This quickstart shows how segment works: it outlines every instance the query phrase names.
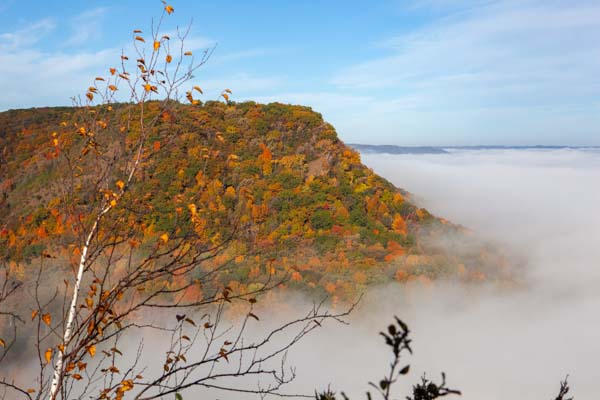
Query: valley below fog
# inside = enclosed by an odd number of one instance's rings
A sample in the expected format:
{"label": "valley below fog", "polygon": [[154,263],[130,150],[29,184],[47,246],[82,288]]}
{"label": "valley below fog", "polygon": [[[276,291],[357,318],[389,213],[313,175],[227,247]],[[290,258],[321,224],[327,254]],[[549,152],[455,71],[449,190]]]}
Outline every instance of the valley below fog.
{"label": "valley below fog", "polygon": [[481,285],[462,285],[438,282],[429,287],[391,285],[372,289],[354,314],[350,326],[328,326],[296,348],[291,356],[298,368],[297,388],[326,387],[331,382],[333,390],[344,390],[354,398],[363,398],[369,381],[378,381],[388,367],[388,352],[378,334],[397,315],[408,323],[413,333],[415,355],[410,359],[411,371],[402,387],[402,398],[423,373],[439,381],[441,371],[447,372],[449,387],[462,389],[464,399],[549,399],[556,395],[560,381],[568,374],[573,394],[580,399],[594,398],[600,376],[597,361],[600,354],[600,233],[600,151],[596,149],[555,149],[551,150],[451,150],[451,154],[419,155],[370,154],[361,156],[364,163],[397,186],[408,190],[420,204],[432,212],[464,226],[497,245],[509,256],[526,261],[514,272],[518,285],[509,288]]}

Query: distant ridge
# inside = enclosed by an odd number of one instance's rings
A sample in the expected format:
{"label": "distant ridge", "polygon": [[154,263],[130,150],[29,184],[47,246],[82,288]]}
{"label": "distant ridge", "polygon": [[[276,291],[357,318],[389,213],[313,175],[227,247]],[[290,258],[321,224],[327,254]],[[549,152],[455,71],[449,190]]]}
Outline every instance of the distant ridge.
{"label": "distant ridge", "polygon": [[487,145],[465,146],[409,146],[387,145],[349,144],[347,145],[362,153],[369,154],[448,154],[450,150],[537,150],[580,149],[600,149],[600,146],[569,146],[565,145],[561,146],[539,145],[508,146],[502,145]]}
{"label": "distant ridge", "polygon": [[365,153],[375,153],[398,154],[442,154],[449,153],[440,147],[416,146],[379,145],[357,144],[346,144],[349,146],[360,152]]}

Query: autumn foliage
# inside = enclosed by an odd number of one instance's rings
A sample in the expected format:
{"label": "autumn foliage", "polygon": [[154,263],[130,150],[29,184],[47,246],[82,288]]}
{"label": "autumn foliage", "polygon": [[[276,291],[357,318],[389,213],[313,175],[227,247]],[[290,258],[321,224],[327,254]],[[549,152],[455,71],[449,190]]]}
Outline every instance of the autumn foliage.
{"label": "autumn foliage", "polygon": [[[339,140],[332,126],[323,121],[320,115],[305,107],[279,104],[211,102],[192,105],[176,104],[152,129],[150,140],[158,156],[144,164],[144,185],[131,192],[128,196],[148,200],[145,214],[129,223],[142,234],[131,244],[137,246],[153,243],[179,219],[191,220],[189,228],[215,244],[230,236],[234,239],[223,259],[245,258],[227,270],[224,280],[245,283],[256,268],[264,272],[263,261],[272,259],[275,271],[296,271],[312,265],[306,273],[294,274],[292,285],[331,292],[331,284],[340,279],[353,284],[356,271],[363,271],[366,277],[358,280],[361,284],[379,280],[386,275],[392,280],[399,265],[407,274],[426,275],[432,278],[455,275],[459,264],[478,268],[477,259],[458,262],[443,251],[426,245],[431,237],[460,233],[460,229],[432,216],[407,200],[409,196],[361,164],[359,155]],[[61,209],[60,187],[65,170],[54,156],[53,140],[59,138],[63,151],[78,144],[77,140],[68,142],[59,134],[63,121],[71,121],[75,110],[67,108],[10,111],[0,114],[0,145],[3,150],[1,228],[0,232],[1,256],[25,279],[29,262],[47,252],[69,259],[77,249],[49,249],[50,239],[76,237],[78,215],[67,214]],[[160,111],[158,103],[149,102],[146,107],[147,119]],[[357,288],[338,292],[342,297],[351,297]],[[90,168],[93,159],[83,160],[82,168]],[[411,261],[410,255],[420,255],[418,265]],[[171,133],[167,142],[159,138],[167,131]],[[114,182],[114,190],[119,190],[119,182]],[[391,262],[397,267],[386,269]],[[319,259],[318,266],[310,260]]]}

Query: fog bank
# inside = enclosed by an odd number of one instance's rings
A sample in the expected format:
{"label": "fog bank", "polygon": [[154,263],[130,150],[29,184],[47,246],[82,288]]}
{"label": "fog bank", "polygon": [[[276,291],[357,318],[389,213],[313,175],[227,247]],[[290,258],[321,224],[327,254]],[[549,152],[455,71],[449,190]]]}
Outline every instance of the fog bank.
{"label": "fog bank", "polygon": [[[299,380],[297,385],[316,385],[325,388],[330,381],[334,389],[344,389],[363,398],[369,380],[378,380],[389,364],[387,350],[377,332],[385,327],[395,313],[406,321],[413,330],[415,355],[411,360],[412,368],[407,382],[415,383],[423,371],[437,380],[441,371],[446,371],[450,386],[463,390],[463,399],[552,398],[558,391],[559,380],[568,374],[577,399],[593,398],[598,395],[600,343],[600,232],[600,152],[593,150],[538,150],[461,151],[446,155],[363,155],[363,162],[395,184],[413,193],[416,202],[433,213],[469,227],[482,236],[524,256],[527,262],[522,273],[523,287],[511,290],[487,287],[437,285],[430,289],[395,285],[372,290],[354,317],[351,327],[336,326],[322,331],[296,350]],[[406,391],[396,396],[404,399]]]}

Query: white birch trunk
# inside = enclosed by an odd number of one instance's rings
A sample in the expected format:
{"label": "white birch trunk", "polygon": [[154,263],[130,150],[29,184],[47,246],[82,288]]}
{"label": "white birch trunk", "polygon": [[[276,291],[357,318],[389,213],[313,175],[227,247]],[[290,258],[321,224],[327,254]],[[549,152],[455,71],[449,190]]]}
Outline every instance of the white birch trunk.
{"label": "white birch trunk", "polygon": [[53,377],[50,388],[48,400],[55,400],[57,397],[63,375],[64,354],[67,350],[67,346],[72,336],[77,307],[78,298],[86,262],[88,250],[97,228],[99,219],[106,212],[102,212],[95,222],[89,234],[86,239],[81,255],[77,274],[64,332],[63,338],[64,352],[58,352]]}

